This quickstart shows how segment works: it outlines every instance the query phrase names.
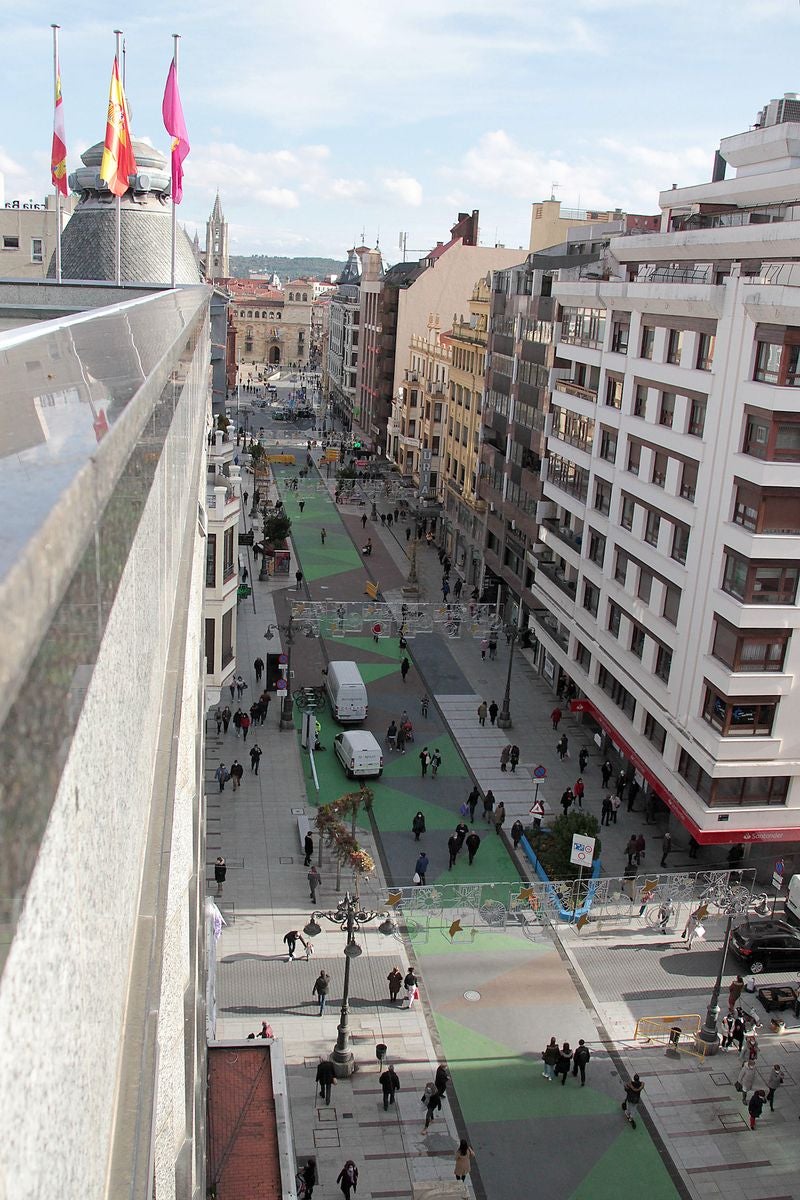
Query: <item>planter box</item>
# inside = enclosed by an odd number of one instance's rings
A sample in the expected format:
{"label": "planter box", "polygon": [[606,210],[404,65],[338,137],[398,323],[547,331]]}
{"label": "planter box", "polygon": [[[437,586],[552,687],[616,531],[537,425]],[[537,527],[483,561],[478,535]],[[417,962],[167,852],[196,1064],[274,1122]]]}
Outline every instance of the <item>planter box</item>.
{"label": "planter box", "polygon": [[564,908],[560,897],[525,835],[521,841],[524,852],[531,863],[538,878],[547,885],[548,894],[552,904],[561,920],[568,923],[572,923],[589,914],[596,890],[596,882],[599,878],[601,870],[601,860],[593,860],[591,874],[587,877],[588,891],[586,903],[574,911]]}

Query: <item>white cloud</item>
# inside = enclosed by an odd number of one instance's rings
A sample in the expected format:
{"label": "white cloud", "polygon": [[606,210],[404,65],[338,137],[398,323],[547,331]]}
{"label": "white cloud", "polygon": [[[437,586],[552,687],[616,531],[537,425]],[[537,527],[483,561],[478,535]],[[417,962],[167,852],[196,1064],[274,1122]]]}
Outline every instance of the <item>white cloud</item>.
{"label": "white cloud", "polygon": [[423,193],[422,185],[412,176],[397,176],[384,178],[382,182],[386,193],[404,205],[411,207],[419,207],[422,203]]}

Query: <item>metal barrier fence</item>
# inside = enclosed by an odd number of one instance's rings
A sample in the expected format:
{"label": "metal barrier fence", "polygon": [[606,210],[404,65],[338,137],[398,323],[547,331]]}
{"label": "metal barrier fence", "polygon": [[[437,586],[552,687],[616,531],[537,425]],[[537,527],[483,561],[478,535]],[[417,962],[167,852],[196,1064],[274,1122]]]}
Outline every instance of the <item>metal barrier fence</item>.
{"label": "metal barrier fence", "polygon": [[571,924],[564,914],[589,906],[588,916],[580,922],[581,938],[600,932],[661,927],[660,917],[666,905],[671,909],[665,932],[679,932],[691,911],[702,905],[708,906],[709,916],[722,915],[732,899],[754,894],[755,869],[666,874],[642,873],[634,877],[601,877],[595,880],[515,883],[449,884],[381,888],[367,880],[360,885],[362,900],[375,910],[392,912],[410,936],[426,941],[439,936],[453,940],[473,939],[480,930],[516,928],[533,941],[550,925]]}
{"label": "metal barrier fence", "polygon": [[373,631],[376,626],[380,627],[375,636],[382,638],[403,636],[409,640],[420,634],[435,632],[451,638],[470,637],[488,640],[493,635],[499,640],[504,634],[502,624],[498,621],[494,605],[473,602],[433,603],[409,603],[399,600],[365,602],[309,601],[292,601],[292,617],[307,624],[318,634],[335,638]]}

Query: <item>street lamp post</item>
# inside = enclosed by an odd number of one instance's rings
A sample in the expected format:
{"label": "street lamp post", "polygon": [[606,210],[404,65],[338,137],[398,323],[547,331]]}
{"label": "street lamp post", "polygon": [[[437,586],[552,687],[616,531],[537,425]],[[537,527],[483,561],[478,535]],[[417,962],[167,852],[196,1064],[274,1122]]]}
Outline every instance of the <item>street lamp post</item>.
{"label": "street lamp post", "polygon": [[[720,1048],[718,1025],[720,1013],[719,998],[734,918],[746,914],[753,900],[748,892],[746,895],[734,896],[724,908],[727,917],[725,933],[719,967],[707,1010],[704,1023],[697,1036],[703,1055],[714,1055]],[[760,910],[756,904],[755,911],[764,914],[763,904]]]}
{"label": "street lamp post", "polygon": [[[378,916],[377,912],[363,909],[357,897],[352,897],[348,890],[333,911],[315,911],[303,931],[310,937],[315,937],[322,931],[317,918],[322,917],[339,926],[340,930],[346,933],[344,982],[339,1024],[337,1028],[337,1040],[331,1056],[337,1078],[348,1078],[354,1073],[355,1065],[350,1037],[349,1018],[350,973],[352,960],[360,956],[363,951],[355,940],[355,934],[364,924],[373,920]],[[394,925],[387,913],[379,928],[383,934],[394,933]]]}
{"label": "street lamp post", "polygon": [[409,574],[406,583],[402,588],[403,595],[414,597],[419,596],[419,585],[417,573],[417,550],[418,540],[416,535],[412,542],[410,558]]}
{"label": "street lamp post", "polygon": [[[287,655],[286,688],[282,701],[279,729],[283,731],[294,728],[291,687],[291,658],[295,629],[294,617],[290,614],[288,624],[284,625],[270,623],[264,634],[266,640],[271,641],[276,631],[283,633],[286,639]],[[314,637],[313,631],[309,628],[306,632],[306,637]]]}
{"label": "street lamp post", "polygon": [[500,713],[497,717],[497,726],[502,729],[511,728],[513,724],[510,712],[510,703],[511,681],[515,646],[519,635],[518,626],[505,630],[510,639],[509,659],[505,690]]}

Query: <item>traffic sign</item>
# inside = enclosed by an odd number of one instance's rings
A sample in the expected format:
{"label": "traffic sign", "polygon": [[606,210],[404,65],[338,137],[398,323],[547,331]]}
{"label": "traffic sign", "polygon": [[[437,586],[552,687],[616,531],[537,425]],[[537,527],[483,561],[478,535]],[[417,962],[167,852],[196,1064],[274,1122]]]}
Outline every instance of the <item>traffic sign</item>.
{"label": "traffic sign", "polygon": [[376,635],[380,634],[382,630],[381,624],[377,623],[372,626],[372,634]]}
{"label": "traffic sign", "polygon": [[282,652],[278,657],[278,661],[279,665],[284,666],[288,665],[288,656]]}
{"label": "traffic sign", "polygon": [[775,871],[772,878],[772,885],[776,890],[780,891],[782,887],[783,883],[783,875]]}
{"label": "traffic sign", "polygon": [[547,770],[543,765],[539,764],[533,769],[532,774],[534,778],[538,779],[542,779],[546,778],[547,774]]}
{"label": "traffic sign", "polygon": [[781,858],[776,861],[774,868],[774,873],[778,875],[783,875],[784,871],[784,860]]}
{"label": "traffic sign", "polygon": [[573,834],[570,858],[571,863],[582,867],[591,865],[594,856],[595,842],[595,838],[576,833]]}
{"label": "traffic sign", "polygon": [[540,800],[535,800],[529,810],[529,813],[540,818],[544,816],[544,803]]}
{"label": "traffic sign", "polygon": [[285,691],[287,688],[287,682],[285,678],[282,678],[277,681],[276,686],[277,691]]}

